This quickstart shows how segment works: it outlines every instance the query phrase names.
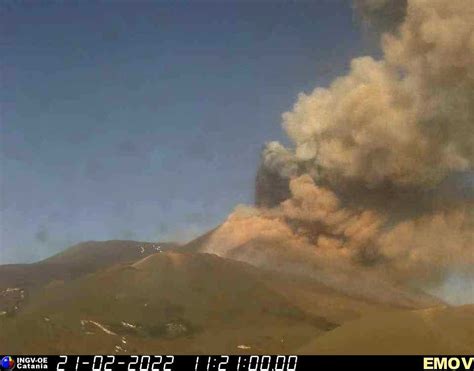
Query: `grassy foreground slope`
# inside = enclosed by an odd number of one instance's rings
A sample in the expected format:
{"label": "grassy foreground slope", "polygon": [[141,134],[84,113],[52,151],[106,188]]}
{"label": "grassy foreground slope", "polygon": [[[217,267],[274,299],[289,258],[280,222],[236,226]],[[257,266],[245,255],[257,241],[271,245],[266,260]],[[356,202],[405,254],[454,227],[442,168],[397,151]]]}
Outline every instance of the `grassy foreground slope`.
{"label": "grassy foreground slope", "polygon": [[474,305],[466,305],[458,307],[441,307],[421,310],[390,312],[367,316],[347,323],[336,329],[321,336],[298,350],[298,353],[307,354],[472,354],[474,347]]}

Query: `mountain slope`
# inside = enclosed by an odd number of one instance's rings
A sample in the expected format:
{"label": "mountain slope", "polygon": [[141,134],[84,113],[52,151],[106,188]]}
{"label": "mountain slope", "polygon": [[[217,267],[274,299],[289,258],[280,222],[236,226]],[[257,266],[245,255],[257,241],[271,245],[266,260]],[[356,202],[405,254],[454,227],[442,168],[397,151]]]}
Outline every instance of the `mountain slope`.
{"label": "mountain slope", "polygon": [[274,231],[266,226],[261,229],[245,221],[240,225],[240,221],[237,217],[236,220],[230,219],[225,224],[179,248],[180,251],[187,251],[207,253],[214,253],[222,257],[251,264],[258,267],[283,273],[297,274],[330,287],[339,292],[345,292],[348,296],[370,301],[382,303],[389,307],[397,307],[409,309],[427,308],[445,304],[443,301],[430,295],[419,289],[390,280],[383,276],[381,271],[344,264],[327,265],[324,261],[311,260],[311,250],[292,245],[293,240],[280,239],[278,235],[271,235]]}
{"label": "mountain slope", "polygon": [[157,252],[166,251],[179,245],[172,243],[153,243],[117,240],[100,242],[92,241],[77,244],[56,255],[36,263],[28,264],[20,264],[0,265],[0,312],[13,310],[22,305],[24,300],[35,290],[54,280],[70,280],[118,264],[132,262]]}
{"label": "mountain slope", "polygon": [[[322,285],[296,277],[258,269],[247,264],[207,254],[180,253],[168,252],[149,256],[132,264],[123,264],[66,282],[52,282],[31,295],[27,304],[14,314],[0,317],[0,343],[6,352],[77,353],[116,353],[130,352],[151,353],[155,352],[188,353],[290,352],[346,321],[364,314],[389,310],[384,306],[351,298]],[[238,346],[251,347],[242,349]]]}
{"label": "mountain slope", "polygon": [[308,354],[471,354],[474,347],[474,305],[466,305],[459,307],[443,307],[421,310],[384,313],[365,317],[345,324],[338,328],[316,339],[307,345],[299,349],[297,353]]}

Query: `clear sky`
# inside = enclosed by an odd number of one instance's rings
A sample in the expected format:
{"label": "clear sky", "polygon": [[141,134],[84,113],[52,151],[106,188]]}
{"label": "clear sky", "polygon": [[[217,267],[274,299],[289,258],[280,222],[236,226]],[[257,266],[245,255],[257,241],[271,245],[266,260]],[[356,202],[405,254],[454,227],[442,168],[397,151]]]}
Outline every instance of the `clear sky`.
{"label": "clear sky", "polygon": [[354,56],[376,53],[376,48],[355,22],[350,0],[326,0],[307,2],[111,2],[22,2],[5,0],[0,3],[0,121],[1,231],[0,263],[36,261],[83,240],[128,239],[156,241],[173,239],[186,240],[220,223],[237,203],[252,203],[254,178],[262,145],[269,140],[285,141],[281,126],[281,114],[291,108],[299,92],[307,92],[319,85],[325,85],[346,70]]}

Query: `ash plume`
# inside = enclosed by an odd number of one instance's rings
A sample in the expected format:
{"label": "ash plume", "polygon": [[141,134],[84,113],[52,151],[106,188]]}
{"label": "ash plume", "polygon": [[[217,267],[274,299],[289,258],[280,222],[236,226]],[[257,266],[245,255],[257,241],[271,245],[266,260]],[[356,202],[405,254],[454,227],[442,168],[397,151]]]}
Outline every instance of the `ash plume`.
{"label": "ash plume", "polygon": [[471,0],[412,0],[396,2],[385,0],[355,1],[355,8],[367,19],[387,20],[387,31],[381,37],[383,59],[377,60],[369,56],[352,59],[350,73],[338,78],[327,88],[317,88],[309,94],[300,93],[292,110],[283,114],[283,127],[293,144],[287,148],[277,142],[269,142],[263,151],[256,181],[256,208],[239,208],[214,234],[204,250],[273,268],[294,270],[316,276],[324,281],[340,287],[386,295],[376,281],[385,280],[394,283],[430,285],[442,281],[449,272],[466,271],[466,277],[474,278],[474,225],[472,197],[462,199],[439,197],[438,187],[453,175],[472,172],[474,157],[474,9]]}
{"label": "ash plume", "polygon": [[439,283],[452,271],[464,272],[468,277],[474,264],[473,241],[474,221],[471,202],[461,206],[439,208],[435,211],[394,223],[390,221],[390,213],[345,205],[332,190],[317,185],[308,174],[291,179],[289,185],[291,196],[276,207],[268,208],[239,207],[216,231],[206,246],[205,251],[251,263],[256,265],[313,276],[326,283],[346,291],[369,297],[394,295],[387,286],[388,282],[426,287]]}
{"label": "ash plume", "polygon": [[293,148],[276,160],[274,151],[268,151],[272,156],[264,155],[263,166],[273,167],[278,163],[284,174],[288,162],[304,164],[306,171],[316,179],[323,179],[332,183],[359,181],[372,188],[388,183],[400,186],[433,187],[452,172],[472,170],[474,141],[472,126],[474,115],[474,9],[470,0],[409,0],[407,7],[407,15],[396,34],[384,34],[382,38],[383,60],[376,60],[371,57],[362,57],[352,60],[350,73],[337,79],[327,88],[317,88],[309,94],[301,93],[292,111],[283,114],[283,127],[293,143]]}

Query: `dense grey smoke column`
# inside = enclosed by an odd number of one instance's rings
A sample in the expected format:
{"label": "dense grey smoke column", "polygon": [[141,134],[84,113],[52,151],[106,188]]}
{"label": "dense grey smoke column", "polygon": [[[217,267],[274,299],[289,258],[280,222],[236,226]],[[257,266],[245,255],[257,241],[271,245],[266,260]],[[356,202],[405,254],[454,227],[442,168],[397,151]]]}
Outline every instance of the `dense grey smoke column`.
{"label": "dense grey smoke column", "polygon": [[257,172],[255,190],[255,204],[259,207],[275,207],[281,202],[289,198],[290,196],[289,182],[292,177],[297,176],[300,171],[295,157],[285,148],[277,142],[269,142],[262,152],[261,164]]}
{"label": "dense grey smoke column", "polygon": [[289,178],[284,178],[277,172],[273,172],[262,166],[257,171],[255,190],[255,205],[259,207],[265,207],[270,208],[276,206],[283,201],[289,198],[290,194],[289,189]]}

